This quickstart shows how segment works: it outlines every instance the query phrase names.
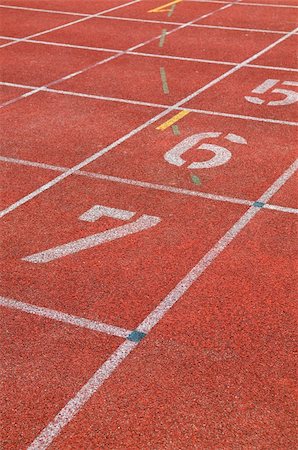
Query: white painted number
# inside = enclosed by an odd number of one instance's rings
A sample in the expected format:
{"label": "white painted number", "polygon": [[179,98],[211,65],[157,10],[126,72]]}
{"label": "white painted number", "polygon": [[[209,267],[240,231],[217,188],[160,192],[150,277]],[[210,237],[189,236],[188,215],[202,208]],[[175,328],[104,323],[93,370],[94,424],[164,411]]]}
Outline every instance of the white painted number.
{"label": "white painted number", "polygon": [[[252,93],[257,94],[263,94],[269,91],[275,94],[282,94],[283,98],[279,100],[273,100],[266,103],[270,106],[283,106],[292,104],[298,101],[298,93],[294,90],[276,88],[272,89],[275,86],[281,81],[277,79],[267,79],[266,81],[252,91]],[[265,100],[260,98],[259,96],[245,96],[245,98],[248,102],[260,105],[264,104]],[[298,87],[298,82],[290,81],[281,82],[282,86],[291,86]]]}
{"label": "white painted number", "polygon": [[[144,214],[136,220],[130,223],[123,225],[92,235],[59,246],[22,258],[22,260],[34,263],[46,263],[66,256],[72,254],[118,239],[148,229],[157,225],[160,221],[160,217],[146,215]],[[112,208],[100,205],[96,205],[79,217],[80,220],[91,222],[94,222],[102,217],[108,217],[118,219],[125,221],[130,220],[136,213],[130,211]]]}
{"label": "white painted number", "polygon": [[[164,154],[164,159],[171,164],[178,166],[184,165],[186,161],[181,156],[190,149],[204,139],[217,138],[224,134],[221,132],[207,132],[203,133],[195,134],[185,139],[170,150]],[[199,146],[196,150],[208,150],[213,152],[215,155],[206,161],[194,162],[188,165],[188,169],[206,169],[222,165],[228,162],[232,155],[232,154],[228,149],[214,144],[204,143]],[[228,141],[240,144],[247,144],[247,141],[243,137],[230,133],[224,137]]]}

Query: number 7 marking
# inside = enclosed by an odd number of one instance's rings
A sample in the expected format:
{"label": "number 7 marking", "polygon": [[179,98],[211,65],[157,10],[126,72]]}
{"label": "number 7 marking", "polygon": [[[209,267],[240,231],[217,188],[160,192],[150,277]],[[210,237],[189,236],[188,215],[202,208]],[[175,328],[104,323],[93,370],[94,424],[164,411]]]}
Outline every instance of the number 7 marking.
{"label": "number 7 marking", "polygon": [[[92,235],[40,252],[22,258],[22,260],[33,263],[46,263],[96,246],[148,229],[157,225],[161,219],[155,216],[151,216],[144,214],[133,222],[123,225]],[[104,216],[115,218],[122,220],[128,220],[135,215],[135,212],[106,207],[100,205],[96,205],[80,216],[79,219],[86,221],[93,222]]]}

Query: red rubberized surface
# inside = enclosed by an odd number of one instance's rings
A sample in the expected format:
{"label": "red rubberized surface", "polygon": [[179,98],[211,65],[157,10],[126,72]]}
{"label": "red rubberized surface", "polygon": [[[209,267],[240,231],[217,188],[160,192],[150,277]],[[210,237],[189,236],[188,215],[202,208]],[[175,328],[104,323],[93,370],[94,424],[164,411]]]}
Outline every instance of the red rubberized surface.
{"label": "red rubberized surface", "polygon": [[45,318],[33,317],[22,312],[3,310],[1,314],[2,333],[1,357],[2,379],[3,386],[1,394],[1,417],[2,421],[1,444],[4,448],[26,448],[39,432],[48,422],[56,411],[62,408],[67,400],[78,391],[81,386],[105,360],[121,342],[120,338],[104,335],[55,322]]}
{"label": "red rubberized surface", "polygon": [[1,64],[3,68],[2,75],[4,80],[8,80],[12,83],[39,86],[58,79],[73,72],[77,71],[111,56],[112,53],[73,48],[44,45],[29,43],[19,43],[21,44],[5,47],[1,53]]}
{"label": "red rubberized surface", "polygon": [[[297,175],[292,173],[297,152],[297,95],[296,35],[287,35],[296,27],[298,2],[294,0],[248,0],[246,5],[183,0],[170,11],[148,13],[171,0],[43,0],[3,0],[0,47],[2,61],[1,182],[1,314],[2,424],[0,448],[4,450],[35,449],[250,449],[296,449],[298,440],[295,431],[295,366],[297,274]],[[124,225],[130,225],[145,214],[161,219],[155,226],[46,263],[25,261],[24,257]],[[97,205],[135,213],[132,218],[99,217],[90,222],[79,218]],[[178,106],[195,109],[163,131],[156,129],[180,112],[174,104],[190,95],[194,97]],[[173,158],[173,150],[187,139],[202,133],[202,140],[180,155],[185,161]],[[217,153],[230,159],[206,168],[189,169],[190,163],[212,162]],[[267,80],[279,81],[263,94],[252,92]],[[81,162],[81,171],[54,182],[55,178]],[[35,42],[14,41],[8,38],[25,38],[39,32]],[[85,17],[111,8],[116,8],[100,18]],[[236,65],[253,56],[250,68]],[[44,85],[53,82],[50,87],[61,92],[42,91]],[[289,89],[291,94],[273,93],[273,89]],[[97,159],[87,165],[82,161],[95,154]],[[247,95],[260,98],[258,103],[247,102]],[[102,329],[94,332],[86,318]],[[129,48],[139,45],[136,54],[127,54]],[[150,326],[140,325],[151,313]],[[289,104],[269,104],[289,98]],[[44,429],[48,442],[39,438]],[[173,32],[160,39],[165,30]],[[190,27],[190,21],[202,26]]]}

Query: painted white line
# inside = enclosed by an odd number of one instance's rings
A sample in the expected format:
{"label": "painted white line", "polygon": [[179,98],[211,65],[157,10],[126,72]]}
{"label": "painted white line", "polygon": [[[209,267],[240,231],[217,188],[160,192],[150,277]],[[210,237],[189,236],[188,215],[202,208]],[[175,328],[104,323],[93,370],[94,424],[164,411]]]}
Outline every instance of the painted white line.
{"label": "painted white line", "polygon": [[[41,91],[59,94],[100,100],[136,105],[142,106],[162,109],[171,107],[170,105],[153,103],[127,99],[112,97],[103,96],[92,94],[88,94],[70,91],[46,88],[42,88]],[[298,122],[285,121],[276,119],[271,119],[253,116],[249,116],[237,114],[214,111],[205,110],[193,108],[178,107],[173,109],[179,111],[188,111],[200,114],[227,117],[239,119],[244,120],[261,122],[268,123],[291,126],[298,126]],[[39,88],[31,86],[5,82],[0,82],[0,85],[16,87],[26,89],[32,89],[34,90]]]}
{"label": "painted white line", "polygon": [[[199,24],[193,23],[188,26],[191,28],[200,28],[217,29],[221,29],[225,30],[249,32],[276,34],[286,34],[288,31],[273,30],[269,29],[264,29],[246,28],[242,27],[224,26],[219,25]],[[153,20],[146,19],[142,19],[127,17],[121,17],[105,15],[97,18],[100,19],[107,19],[124,21],[128,21],[144,23],[157,23],[171,25],[183,25],[183,22],[172,22]],[[214,14],[213,13],[208,14]]]}
{"label": "painted white line", "polygon": [[[127,54],[127,52],[135,50],[145,45],[157,40],[161,37],[161,33],[159,35],[133,46],[126,50],[120,51],[119,53],[97,62],[87,66],[80,70],[69,74],[44,85],[30,92],[28,92],[17,97],[9,100],[1,104],[0,107],[1,108],[5,107],[39,92],[44,89],[74,77],[87,71],[93,68],[118,58],[123,55]],[[210,16],[214,14],[219,11],[229,8],[233,4],[231,3],[211,12],[198,17],[171,30],[166,33],[165,36],[171,34],[188,26],[191,24]],[[80,21],[86,20],[86,18],[78,20]],[[4,44],[3,46],[10,44]]]}
{"label": "painted white line", "polygon": [[[257,3],[243,2],[242,2],[238,4],[240,5],[257,6],[265,7],[284,8],[298,8],[298,6],[294,5],[278,4],[273,4]],[[206,3],[206,1],[209,3],[213,3],[224,4],[229,3],[228,1],[220,0],[183,0],[186,1],[201,3],[201,2]]]}
{"label": "painted white line", "polygon": [[138,344],[138,343],[127,340],[117,348],[117,349],[99,369],[94,374],[80,390],[65,406],[47,426],[32,443],[27,450],[45,450],[60,433],[63,428],[67,425],[105,381],[115,370],[119,365],[131,352]]}
{"label": "painted white line", "polygon": [[[103,383],[118,367],[137,345],[137,342],[125,341],[97,371],[81,389],[42,431],[28,448],[28,450],[45,450],[61,432],[63,428],[67,425],[84,406],[91,397],[100,387]],[[248,210],[213,247],[188,273],[165,298],[147,317],[136,329],[143,333],[148,333],[164,316],[184,294],[209,266],[224,250],[251,220],[259,212],[260,208],[252,206]],[[298,167],[295,162],[263,195],[260,199],[268,201],[290,177]]]}
{"label": "painted white line", "polygon": [[[216,194],[190,190],[188,189],[175,187],[168,185],[164,185],[137,180],[107,175],[100,173],[90,172],[81,170],[74,173],[75,176],[82,176],[90,178],[102,180],[135,186],[147,189],[150,189],[168,192],[181,195],[186,195],[211,200],[252,206],[255,201],[232,197]],[[15,164],[55,171],[58,172],[66,172],[69,168],[51,165],[48,164],[13,158],[2,156],[0,156],[0,161]],[[298,209],[282,206],[270,204],[266,204],[264,208],[270,209],[287,213],[298,214]]]}
{"label": "painted white line", "polygon": [[[215,245],[188,273],[165,298],[145,319],[137,328],[137,330],[147,334],[162,318],[182,296],[205,271],[209,266],[223,251],[260,210],[261,208],[252,205],[246,212],[227,232]],[[257,201],[266,203],[286,182],[295,172],[298,168],[298,158],[270,187]]]}
{"label": "painted white line", "polygon": [[47,33],[65,28],[72,25],[94,18],[106,13],[111,12],[115,10],[120,9],[131,4],[136,3],[142,1],[140,0],[133,0],[131,1],[126,3],[100,12],[93,15],[89,15],[80,19],[49,29],[21,38],[18,39],[13,42],[5,43],[7,44],[0,45],[0,48],[2,48],[24,41],[25,39],[29,39],[35,37],[40,36]]}
{"label": "painted white line", "polygon": [[27,313],[57,321],[87,329],[119,337],[127,338],[132,331],[115,326],[104,323],[83,318],[58,311],[30,304],[12,299],[0,296],[0,306],[7,307],[7,308],[19,310]]}
{"label": "painted white line", "polygon": [[31,200],[77,171],[94,161],[120,144],[165,116],[177,108],[183,105],[201,93],[213,86],[242,68],[279,44],[294,34],[298,29],[297,27],[294,30],[283,36],[252,56],[237,65],[205,85],[167,109],[142,124],[104,148],[96,152],[92,155],[81,162],[77,164],[67,171],[61,174],[39,188],[15,202],[0,212],[0,218],[1,218]]}
{"label": "painted white line", "polygon": [[6,5],[0,5],[0,8],[11,9],[21,10],[38,12],[42,12],[56,14],[69,15],[73,16],[90,17],[90,14],[86,14],[74,12],[65,11],[57,10],[51,10],[38,8],[26,7],[22,6]]}
{"label": "painted white line", "polygon": [[[154,54],[141,52],[127,51],[126,54],[130,55],[141,56],[151,58],[170,59],[180,61],[200,62],[203,63],[221,65],[237,66],[239,64],[235,62],[226,61],[187,57],[170,55]],[[42,41],[30,39],[24,39],[24,42],[28,42],[28,43],[62,47],[69,48],[85,49],[87,50],[112,53],[121,53],[122,51],[118,49],[112,49],[100,47],[94,47],[71,44],[60,43],[58,42]],[[259,68],[260,69],[277,70],[281,71],[298,72],[298,69],[288,67],[270,66],[254,64],[247,64],[247,67]],[[1,39],[19,40],[16,38],[1,35],[0,38]]]}

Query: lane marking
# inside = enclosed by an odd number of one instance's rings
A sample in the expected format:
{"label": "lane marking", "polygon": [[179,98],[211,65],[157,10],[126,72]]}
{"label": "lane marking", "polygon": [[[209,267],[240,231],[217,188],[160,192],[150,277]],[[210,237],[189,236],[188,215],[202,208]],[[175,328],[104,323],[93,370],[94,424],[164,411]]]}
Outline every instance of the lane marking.
{"label": "lane marking", "polygon": [[213,80],[178,102],[137,127],[131,131],[104,148],[96,152],[71,168],[67,171],[28,194],[4,209],[0,213],[0,218],[3,217],[39,195],[46,190],[52,187],[71,175],[97,159],[104,154],[110,151],[117,146],[144,129],[156,122],[174,109],[183,105],[198,95],[221,81],[231,75],[276,46],[290,37],[295,34],[298,28],[295,29],[283,36],[252,56],[246,59],[245,60]]}
{"label": "lane marking", "polygon": [[168,3],[155,8],[148,11],[148,13],[154,13],[167,12],[172,10],[170,9],[165,9],[168,7],[174,5],[174,6],[178,3],[182,2],[182,0],[174,0]]}
{"label": "lane marking", "polygon": [[[200,62],[210,64],[222,65],[237,66],[238,63],[226,61],[195,58],[186,57],[170,55],[165,55],[153,54],[141,52],[127,51],[127,54],[131,55],[148,57],[149,58],[156,58],[169,59],[181,61],[185,61]],[[121,50],[110,49],[106,48],[96,47],[83,46],[79,45],[58,43],[59,42],[53,42],[25,39],[24,42],[35,44],[35,43],[43,45],[58,46],[69,48],[87,49],[93,51],[99,51],[115,53],[120,53]],[[247,64],[247,67],[262,69],[286,71],[293,72],[298,72],[298,69],[292,68],[272,66],[268,66],[253,64]],[[8,36],[3,36],[3,34],[0,38],[5,39],[17,40],[17,38],[13,38]]]}
{"label": "lane marking", "polygon": [[49,29],[27,36],[26,37],[17,39],[16,41],[0,45],[0,49],[23,41],[26,39],[31,39],[29,38],[40,36],[47,33],[65,28],[72,25],[100,16],[104,14],[130,5],[142,1],[140,0],[133,0],[129,2],[100,12],[93,15],[91,15],[82,18],[62,25]]}
{"label": "lane marking", "polygon": [[131,352],[135,348],[140,344],[132,340],[127,340],[117,348],[117,349],[95,373],[88,381],[60,411],[50,424],[49,423],[26,450],[45,450],[60,433],[65,426],[69,423],[85,404],[109,377],[119,365]]}
{"label": "lane marking", "polygon": [[[82,176],[90,178],[131,185],[143,188],[163,191],[181,195],[186,195],[198,197],[216,201],[226,202],[236,204],[241,204],[251,206],[253,205],[254,201],[232,197],[203,192],[194,191],[187,189],[153,183],[107,175],[99,173],[85,171],[81,170],[74,173],[77,176]],[[0,156],[0,161],[15,164],[55,171],[58,172],[64,172],[70,169],[69,168],[56,166],[42,163]],[[264,208],[270,209],[282,212],[289,213],[298,214],[298,209],[276,205],[266,204]]]}
{"label": "lane marking", "polygon": [[169,90],[167,82],[166,72],[164,68],[162,66],[160,69],[160,73],[162,84],[163,91],[165,94],[169,94]]}
{"label": "lane marking", "polygon": [[[273,4],[256,3],[242,2],[241,3],[237,3],[237,4],[242,5],[256,6],[267,7],[288,8],[298,8],[298,6],[294,5]],[[229,2],[228,1],[220,0],[208,0],[208,3],[210,3],[225,4]],[[207,1],[205,0],[185,0],[199,3],[204,3]]]}
{"label": "lane marking", "polygon": [[0,305],[7,308],[19,310],[27,313],[72,325],[107,334],[119,337],[126,338],[132,333],[132,331],[115,326],[100,322],[64,313],[63,312],[31,304],[0,296]]}
{"label": "lane marking", "polygon": [[166,28],[165,30],[164,28],[162,31],[161,37],[160,35],[159,47],[162,48],[164,44],[165,39],[167,32]]}
{"label": "lane marking", "polygon": [[174,12],[175,8],[176,8],[176,4],[173,4],[170,9],[167,15],[169,17],[171,17]]}
{"label": "lane marking", "polygon": [[[147,102],[136,100],[132,100],[120,98],[102,96],[93,94],[89,94],[62,90],[47,88],[43,88],[42,91],[64,95],[76,96],[84,98],[88,98],[122,103],[137,105],[162,109],[166,108],[170,108],[171,105]],[[211,111],[193,108],[183,108],[174,106],[172,111],[185,111],[194,112],[200,114],[212,115],[235,118],[245,120],[258,121],[266,123],[280,124],[283,125],[298,126],[298,122],[294,122],[286,121],[275,119],[268,119],[264,117],[250,116],[243,115],[216,111]],[[35,86],[25,85],[13,83],[3,82],[0,81],[0,85],[8,86],[17,87],[29,90],[32,89],[39,89]]]}
{"label": "lane marking", "polygon": [[178,125],[174,125],[176,124],[172,125],[172,128],[173,134],[177,136],[180,135],[180,131]]}
{"label": "lane marking", "polygon": [[162,131],[163,131],[190,113],[190,111],[188,110],[182,110],[182,111],[175,115],[170,119],[166,121],[162,124],[157,127],[156,129]]}
{"label": "lane marking", "polygon": [[[192,285],[204,272],[209,266],[223,251],[242,230],[255,216],[261,209],[261,208],[252,205],[242,216],[225,234],[215,245],[212,249],[208,251],[205,255],[187,274],[164,299],[146,318],[137,328],[137,330],[147,334],[163,317]],[[271,199],[296,171],[298,168],[298,158],[267,190],[258,200],[258,202],[266,203]]]}
{"label": "lane marking", "polygon": [[[85,72],[93,68],[106,63],[115,59],[123,55],[127,54],[128,51],[133,51],[160,38],[160,34],[143,42],[120,52],[114,55],[103,60],[97,62],[85,67],[78,71],[69,74],[46,84],[29,93],[26,93],[20,96],[5,102],[0,105],[0,109],[35,94],[47,87],[49,87],[61,82],[67,80]],[[229,4],[216,10],[192,20],[180,26],[169,31],[168,31],[167,35],[173,33],[188,26],[193,23],[203,19],[213,14],[218,11],[225,9],[231,6],[233,4]],[[10,44],[3,44],[0,48],[5,46]],[[86,20],[86,18],[78,20],[78,21]],[[136,1],[141,1],[139,0],[133,0]],[[13,42],[18,42],[17,40]]]}
{"label": "lane marking", "polygon": [[[139,343],[128,340],[121,344],[118,348],[79,391],[60,411],[50,423],[45,427],[28,448],[28,450],[45,450],[61,432],[64,427],[69,423],[84,406],[94,393],[97,392],[103,383],[119,366],[122,362]],[[143,321],[134,331],[147,335],[153,328],[198,279],[211,264],[227,247],[238,235],[261,209],[251,206],[244,214],[186,275],[166,297],[161,302]],[[298,161],[291,165],[261,197],[259,201],[268,201],[292,175],[298,167]]]}
{"label": "lane marking", "polygon": [[37,264],[42,264],[50,262],[66,256],[74,254],[84,250],[123,238],[151,228],[157,225],[160,221],[159,217],[144,214],[136,220],[130,223],[116,227],[70,242],[36,253],[30,255],[21,259],[24,261]]}
{"label": "lane marking", "polygon": [[[166,104],[160,104],[120,98],[109,97],[103,96],[69,91],[47,88],[43,88],[42,91],[64,95],[76,96],[86,98],[130,104],[156,108],[161,109],[170,108],[170,105]],[[294,126],[298,126],[298,122],[282,121],[284,120],[261,118],[263,117],[249,116],[243,115],[230,113],[226,113],[217,111],[212,111],[204,110],[193,108],[183,108],[174,106],[172,111],[187,111],[196,113],[201,114],[211,115],[234,118],[251,121],[255,121],[274,124]],[[0,82],[0,87],[1,85],[8,86],[17,87],[25,89],[39,89],[36,87],[27,85],[15,84],[17,83]]]}
{"label": "lane marking", "polygon": [[200,179],[197,175],[191,174],[191,180],[192,180],[194,184],[199,185],[201,184],[201,180]]}

